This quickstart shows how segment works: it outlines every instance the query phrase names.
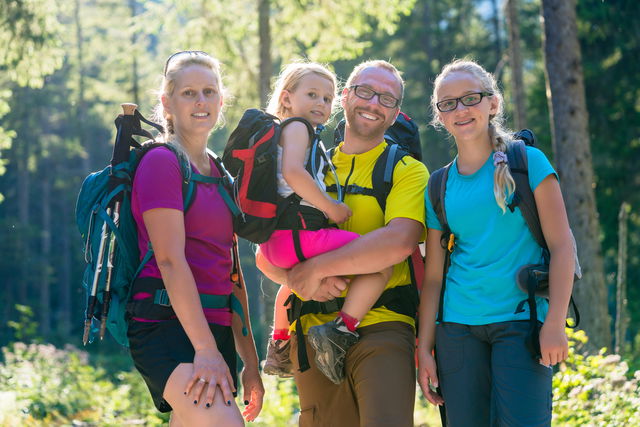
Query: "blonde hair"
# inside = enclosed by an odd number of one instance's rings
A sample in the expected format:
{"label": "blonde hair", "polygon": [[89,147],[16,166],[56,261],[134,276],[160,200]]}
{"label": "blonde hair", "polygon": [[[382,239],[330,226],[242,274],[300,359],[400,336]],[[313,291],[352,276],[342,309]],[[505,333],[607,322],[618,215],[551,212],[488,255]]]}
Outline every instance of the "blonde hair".
{"label": "blonde hair", "polygon": [[[434,127],[442,127],[436,104],[438,102],[437,93],[444,79],[450,74],[456,72],[468,73],[479,81],[481,90],[492,94],[498,101],[498,111],[489,117],[488,131],[493,151],[506,153],[507,146],[512,139],[511,132],[504,127],[503,96],[499,89],[494,76],[473,60],[465,59],[458,59],[446,65],[435,79],[433,93],[431,97],[431,105],[433,116],[431,123]],[[506,213],[507,200],[515,190],[515,183],[511,175],[508,164],[504,162],[500,162],[495,166],[493,191],[497,204]]]}
{"label": "blonde hair", "polygon": [[[225,100],[228,96],[227,91],[222,81],[220,62],[215,58],[203,52],[197,51],[180,52],[169,58],[163,78],[159,90],[157,91],[158,101],[153,111],[153,119],[164,127],[165,131],[164,136],[165,141],[171,140],[170,136],[175,133],[173,121],[165,110],[161,99],[163,95],[171,96],[175,89],[176,80],[179,73],[187,67],[193,65],[199,65],[209,69],[213,72],[218,90]],[[222,126],[225,120],[222,111],[218,117],[218,121],[216,125]]]}
{"label": "blonde hair", "polygon": [[336,94],[338,87],[336,75],[325,66],[320,63],[301,61],[290,63],[283,68],[276,81],[275,87],[269,98],[268,105],[265,111],[282,119],[286,116],[286,108],[281,101],[281,96],[283,91],[294,92],[304,77],[310,74],[315,74],[328,80],[333,84],[334,90],[334,97],[332,103],[332,112],[336,103]]}
{"label": "blonde hair", "polygon": [[346,85],[347,88],[352,86],[353,82],[359,75],[362,71],[368,68],[381,68],[390,72],[394,75],[400,84],[401,91],[400,94],[398,108],[402,102],[404,94],[404,81],[400,73],[396,67],[387,61],[381,60],[369,60],[361,63],[354,68],[347,80]]}

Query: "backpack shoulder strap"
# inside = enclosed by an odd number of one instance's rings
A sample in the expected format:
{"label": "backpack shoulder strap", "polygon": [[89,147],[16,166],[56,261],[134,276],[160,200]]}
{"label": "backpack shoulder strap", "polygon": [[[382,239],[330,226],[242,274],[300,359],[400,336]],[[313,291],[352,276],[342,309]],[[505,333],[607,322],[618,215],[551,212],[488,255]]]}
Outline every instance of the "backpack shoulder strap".
{"label": "backpack shoulder strap", "polygon": [[516,206],[520,208],[521,213],[528,227],[536,241],[543,249],[548,250],[541,227],[534,195],[529,184],[528,165],[528,161],[525,143],[521,140],[514,140],[509,143],[507,149],[507,154],[510,171],[515,183],[516,187],[512,202],[508,205],[512,213]]}
{"label": "backpack shoulder strap", "polygon": [[196,186],[196,181],[193,179],[196,174],[193,173],[190,162],[185,153],[170,143],[163,144],[174,153],[178,161],[182,175],[183,180],[182,182],[183,204],[184,214],[189,209],[195,198]]}
{"label": "backpack shoulder strap", "polygon": [[437,170],[431,174],[428,183],[428,196],[443,230],[443,234],[450,232],[446,215],[444,199],[448,174],[451,163]]}
{"label": "backpack shoulder strap", "polygon": [[398,162],[410,154],[405,151],[397,144],[387,144],[383,152],[377,159],[372,172],[372,183],[373,195],[376,199],[383,213],[386,208],[386,200],[393,186],[393,173]]}
{"label": "backpack shoulder strap", "polygon": [[221,159],[211,150],[207,148],[207,152],[209,156],[213,161],[219,172],[221,178],[211,177],[206,177],[208,182],[217,184],[218,190],[225,203],[234,216],[240,216],[241,212],[238,206],[232,198],[233,190],[233,178],[224,166]]}
{"label": "backpack shoulder strap", "polygon": [[311,142],[313,139],[315,134],[315,130],[309,121],[302,117],[291,117],[286,119],[280,123],[280,127],[283,128],[287,126],[289,124],[297,121],[303,123],[307,128]]}
{"label": "backpack shoulder strap", "polygon": [[445,196],[448,173],[452,163],[450,163],[431,174],[428,183],[427,191],[429,199],[433,207],[437,217],[442,227],[441,244],[442,248],[445,249],[445,254],[441,286],[438,309],[437,320],[442,322],[444,314],[444,296],[446,288],[446,277],[450,262],[450,258],[453,247],[451,238],[452,234],[448,224],[445,208]]}

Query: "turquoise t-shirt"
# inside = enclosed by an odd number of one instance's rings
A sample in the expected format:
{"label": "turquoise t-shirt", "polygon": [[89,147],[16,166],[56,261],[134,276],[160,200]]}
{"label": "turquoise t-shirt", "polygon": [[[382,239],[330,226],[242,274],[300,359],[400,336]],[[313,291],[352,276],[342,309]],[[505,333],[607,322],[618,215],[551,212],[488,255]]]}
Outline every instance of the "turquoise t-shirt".
{"label": "turquoise t-shirt", "polygon": [[[448,221],[456,242],[447,276],[444,302],[443,321],[472,325],[482,325],[505,321],[529,320],[529,309],[526,303],[524,312],[516,314],[515,310],[519,302],[526,298],[526,294],[518,288],[515,279],[516,273],[522,265],[542,262],[542,249],[535,241],[519,209],[512,212],[507,208],[504,214],[496,202],[493,191],[494,168],[492,153],[483,166],[472,175],[461,175],[458,171],[456,158],[450,168],[446,185],[445,206]],[[533,191],[549,175],[557,175],[547,158],[539,149],[527,146],[529,183]],[[442,230],[427,193],[425,193],[427,222],[427,228]],[[542,298],[537,298],[538,320],[544,321],[548,308],[548,302]]]}

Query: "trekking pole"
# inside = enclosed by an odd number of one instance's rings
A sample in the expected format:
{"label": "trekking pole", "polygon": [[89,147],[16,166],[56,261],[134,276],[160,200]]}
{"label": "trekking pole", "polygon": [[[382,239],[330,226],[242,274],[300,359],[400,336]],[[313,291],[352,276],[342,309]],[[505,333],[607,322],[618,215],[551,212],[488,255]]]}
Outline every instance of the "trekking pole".
{"label": "trekking pole", "polygon": [[[130,151],[132,137],[133,133],[132,129],[135,125],[134,118],[137,105],[130,103],[125,103],[121,105],[123,112],[123,116],[119,117],[116,121],[117,132],[113,155],[111,162],[112,173],[109,180],[108,191],[113,191],[120,185],[126,184],[128,179],[118,175],[114,172],[117,165],[128,160]],[[99,336],[101,340],[104,338],[109,308],[111,300],[111,289],[110,289],[112,277],[114,256],[117,244],[115,234],[111,233],[108,249],[107,264],[107,273],[104,287],[101,318],[101,322]],[[124,191],[118,191],[110,203],[113,203],[112,218],[115,228],[119,227],[120,209],[123,199]]]}
{"label": "trekking pole", "polygon": [[[99,244],[98,259],[92,284],[91,292],[88,298],[87,307],[85,314],[84,330],[83,335],[83,345],[86,345],[89,339],[91,323],[97,300],[96,298],[99,279],[102,271],[103,261],[108,231],[107,224],[105,221],[102,227],[100,245]],[[107,208],[107,215],[110,215],[110,208]]]}

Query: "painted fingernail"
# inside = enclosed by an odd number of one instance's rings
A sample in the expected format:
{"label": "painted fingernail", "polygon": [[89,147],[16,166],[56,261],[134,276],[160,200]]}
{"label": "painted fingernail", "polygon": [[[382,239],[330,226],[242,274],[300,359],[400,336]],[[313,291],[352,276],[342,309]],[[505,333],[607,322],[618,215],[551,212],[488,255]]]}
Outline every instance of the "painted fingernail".
{"label": "painted fingernail", "polygon": [[249,401],[248,400],[244,400],[244,404],[247,405],[249,404]]}
{"label": "painted fingernail", "polygon": [[188,392],[184,391],[184,395],[187,395],[187,393]]}
{"label": "painted fingernail", "polygon": [[229,399],[227,402],[227,406],[230,406],[231,402]]}
{"label": "painted fingernail", "polygon": [[199,402],[196,400],[195,399],[193,403],[196,404]]}
{"label": "painted fingernail", "polygon": [[212,405],[210,403],[206,403],[206,407],[208,408]]}

